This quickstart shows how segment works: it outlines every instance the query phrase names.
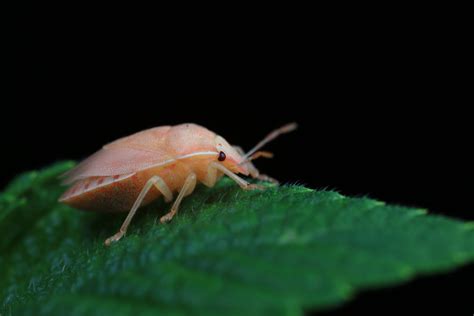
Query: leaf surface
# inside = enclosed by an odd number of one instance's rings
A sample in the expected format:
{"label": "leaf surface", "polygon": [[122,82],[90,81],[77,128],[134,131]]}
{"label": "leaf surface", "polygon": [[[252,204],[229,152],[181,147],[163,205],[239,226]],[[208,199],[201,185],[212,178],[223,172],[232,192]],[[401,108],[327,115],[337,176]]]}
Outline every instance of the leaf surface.
{"label": "leaf surface", "polygon": [[214,189],[200,188],[184,201],[179,214],[170,224],[161,225],[158,218],[170,208],[166,203],[157,202],[141,210],[132,223],[126,237],[109,248],[103,246],[103,240],[116,232],[126,214],[103,214],[78,211],[56,202],[64,188],[59,185],[58,176],[73,166],[73,162],[63,162],[40,171],[23,174],[13,181],[0,196],[0,315],[47,315],[56,314],[81,315],[223,315],[300,315],[306,310],[317,310],[342,304],[362,289],[391,286],[406,281],[418,275],[444,271],[474,260],[474,224],[439,216],[429,215],[423,210],[389,205],[367,198],[349,198],[332,191],[316,191],[300,186],[269,187],[266,191],[243,191],[229,180],[222,180]]}

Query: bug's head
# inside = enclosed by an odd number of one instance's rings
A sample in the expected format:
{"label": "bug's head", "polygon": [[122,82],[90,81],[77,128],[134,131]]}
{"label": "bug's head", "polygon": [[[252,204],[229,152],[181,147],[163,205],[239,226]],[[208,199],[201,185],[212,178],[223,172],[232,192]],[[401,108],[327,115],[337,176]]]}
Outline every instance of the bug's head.
{"label": "bug's head", "polygon": [[228,169],[235,173],[240,173],[245,175],[249,175],[249,171],[247,167],[241,163],[244,159],[242,155],[231,145],[221,136],[216,136],[215,140],[215,144],[217,153],[216,159]]}
{"label": "bug's head", "polygon": [[249,151],[245,154],[242,150],[232,146],[223,138],[220,136],[216,136],[215,143],[216,141],[217,159],[234,173],[240,173],[246,175],[250,175],[255,178],[260,174],[251,161],[260,157],[270,158],[274,157],[272,153],[265,151],[259,151],[262,147],[280,135],[293,131],[297,128],[297,123],[289,123],[275,130],[269,134]]}

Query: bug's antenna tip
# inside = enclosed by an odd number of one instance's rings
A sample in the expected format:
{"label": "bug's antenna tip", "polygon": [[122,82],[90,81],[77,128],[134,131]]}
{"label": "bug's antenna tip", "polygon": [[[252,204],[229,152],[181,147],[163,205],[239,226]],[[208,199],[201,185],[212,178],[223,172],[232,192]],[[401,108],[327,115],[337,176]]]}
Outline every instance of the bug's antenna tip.
{"label": "bug's antenna tip", "polygon": [[281,131],[286,133],[289,132],[296,130],[298,128],[298,124],[296,122],[292,122],[290,123],[289,123],[285,125],[281,128]]}
{"label": "bug's antenna tip", "polygon": [[275,130],[269,134],[253,148],[243,156],[244,160],[242,161],[246,161],[249,157],[266,144],[280,135],[288,133],[296,129],[298,126],[296,122],[293,122],[286,124]]}

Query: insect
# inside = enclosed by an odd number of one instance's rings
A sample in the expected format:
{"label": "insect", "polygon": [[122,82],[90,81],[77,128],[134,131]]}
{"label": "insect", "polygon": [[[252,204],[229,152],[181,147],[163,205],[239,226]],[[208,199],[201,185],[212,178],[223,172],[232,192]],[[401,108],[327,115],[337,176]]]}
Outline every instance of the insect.
{"label": "insect", "polygon": [[249,183],[238,175],[239,174],[266,181],[277,181],[270,177],[259,173],[251,161],[259,157],[273,157],[272,153],[258,150],[263,146],[281,134],[293,131],[297,127],[296,123],[287,124],[270,133],[252,149],[246,153],[238,146],[231,146],[224,138],[201,126],[189,123],[172,126],[164,126],[148,129],[120,139],[106,145],[97,152],[83,161],[74,168],[62,175],[64,184],[73,184],[61,197],[58,201],[79,209],[116,212],[129,212],[118,232],[104,241],[107,246],[119,240],[124,236],[131,221],[139,207],[146,205],[161,196],[168,202],[173,201],[173,192],[178,194],[169,212],[160,218],[161,223],[168,222],[175,216],[184,197],[192,193],[198,181],[211,188],[224,174],[235,181],[242,189],[249,190],[263,188],[258,185]]}

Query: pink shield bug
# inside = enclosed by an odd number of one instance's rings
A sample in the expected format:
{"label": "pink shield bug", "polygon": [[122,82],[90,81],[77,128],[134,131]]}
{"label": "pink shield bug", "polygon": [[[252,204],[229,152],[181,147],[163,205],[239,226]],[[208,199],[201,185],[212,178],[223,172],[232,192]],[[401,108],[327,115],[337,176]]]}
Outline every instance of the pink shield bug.
{"label": "pink shield bug", "polygon": [[246,154],[239,146],[231,146],[224,138],[201,126],[194,124],[184,124],[173,126],[164,126],[148,129],[110,143],[63,175],[65,184],[73,184],[58,200],[78,209],[119,212],[129,212],[119,231],[105,241],[105,246],[118,241],[125,233],[138,208],[148,204],[162,195],[167,203],[172,201],[174,192],[179,192],[169,212],[160,218],[161,223],[170,221],[177,212],[182,199],[193,192],[197,181],[209,187],[213,187],[217,181],[225,174],[233,180],[243,189],[257,189],[262,187],[250,183],[236,174],[241,174],[265,181],[277,181],[258,172],[251,161],[259,157],[272,157],[271,153],[257,150],[281,134],[293,131],[297,127],[296,123],[291,123],[274,130]]}

